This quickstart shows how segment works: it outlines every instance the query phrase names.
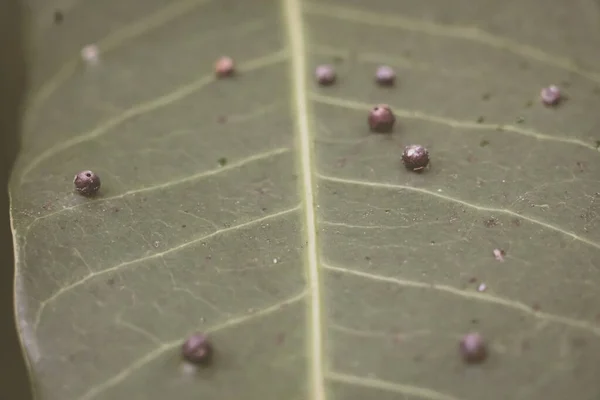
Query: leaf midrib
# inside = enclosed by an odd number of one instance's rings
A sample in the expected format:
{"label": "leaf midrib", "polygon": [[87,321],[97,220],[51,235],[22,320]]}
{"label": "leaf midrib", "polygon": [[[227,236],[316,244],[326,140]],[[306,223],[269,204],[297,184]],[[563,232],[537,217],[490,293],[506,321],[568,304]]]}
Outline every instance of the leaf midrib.
{"label": "leaf midrib", "polygon": [[291,61],[290,59],[292,90],[292,112],[295,118],[296,126],[296,134],[299,146],[299,164],[302,199],[304,204],[303,213],[306,247],[305,267],[307,278],[309,298],[308,305],[308,330],[307,334],[309,361],[307,366],[312,400],[325,400],[323,350],[321,290],[319,268],[319,259],[316,236],[315,188],[313,180],[315,176],[313,157],[311,142],[311,134],[306,79],[306,64],[303,20],[300,0],[284,0],[283,9],[290,48]]}

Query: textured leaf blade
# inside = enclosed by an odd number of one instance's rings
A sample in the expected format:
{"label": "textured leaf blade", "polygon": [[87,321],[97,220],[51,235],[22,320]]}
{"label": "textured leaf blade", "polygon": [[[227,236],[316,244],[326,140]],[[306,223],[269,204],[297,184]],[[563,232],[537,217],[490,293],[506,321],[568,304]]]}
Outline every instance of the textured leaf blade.
{"label": "textured leaf blade", "polygon": [[[17,256],[17,315],[39,399],[179,398],[324,399],[328,398],[531,399],[593,398],[598,393],[596,355],[600,351],[599,296],[597,196],[598,149],[592,132],[600,99],[592,88],[600,82],[592,39],[578,46],[511,26],[524,18],[510,5],[503,11],[511,23],[442,4],[378,1],[366,8],[362,2],[259,1],[250,3],[191,0],[176,2],[73,4],[60,28],[40,24],[37,42],[38,59],[21,156],[11,183],[12,214]],[[195,372],[181,363],[178,346],[194,330],[210,332],[218,353],[215,366]],[[457,338],[467,330],[479,330],[490,339],[492,358],[478,369],[464,368],[457,355]],[[389,102],[400,119],[394,136],[367,134],[365,115],[374,103]],[[433,166],[425,175],[409,174],[398,162],[403,144],[422,143],[432,151]],[[557,111],[533,105],[540,87],[556,80],[569,80],[569,102]],[[88,167],[103,177],[102,196],[94,201],[71,194],[72,175]],[[321,90],[310,81],[311,67],[324,62],[337,64],[340,84]],[[374,67],[386,62],[400,71],[400,86],[394,90],[378,89],[372,81]],[[210,67],[221,54],[233,55],[241,67],[236,79],[216,81]],[[87,68],[76,59],[81,45],[97,41],[102,51],[100,65]],[[593,38],[594,24],[580,23],[570,35]],[[529,21],[532,26],[555,18],[550,11]],[[505,263],[494,260],[493,248],[507,249]],[[52,53],[42,45],[53,41],[65,44]],[[575,11],[567,17],[585,19]]]}

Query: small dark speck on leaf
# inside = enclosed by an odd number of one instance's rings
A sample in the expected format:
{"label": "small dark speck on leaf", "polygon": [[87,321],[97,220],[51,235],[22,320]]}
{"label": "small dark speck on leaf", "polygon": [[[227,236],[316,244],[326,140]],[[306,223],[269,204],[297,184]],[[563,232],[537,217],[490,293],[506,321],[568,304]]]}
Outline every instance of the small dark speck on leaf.
{"label": "small dark speck on leaf", "polygon": [[483,123],[485,121],[485,117],[483,116],[479,116],[476,121],[478,123]]}
{"label": "small dark speck on leaf", "polygon": [[404,341],[404,338],[401,332],[391,332],[392,334],[392,342],[396,344],[401,343]]}
{"label": "small dark speck on leaf", "polygon": [[519,218],[515,218],[512,221],[512,223],[515,227],[519,227],[521,224],[521,220]]}
{"label": "small dark speck on leaf", "polygon": [[502,125],[497,125],[495,129],[497,131],[504,131],[504,126]]}
{"label": "small dark speck on leaf", "polygon": [[491,98],[491,94],[488,92],[484,93],[483,93],[481,98],[483,99],[481,100],[489,100]]}
{"label": "small dark speck on leaf", "polygon": [[571,342],[573,346],[579,348],[585,346],[586,342],[587,341],[583,338],[579,337],[575,337],[571,339]]}
{"label": "small dark speck on leaf", "polygon": [[285,334],[283,333],[279,333],[276,338],[276,341],[278,345],[282,345],[285,340]]}
{"label": "small dark speck on leaf", "polygon": [[499,226],[499,222],[496,218],[492,217],[484,221],[484,223],[485,227],[489,227],[488,228],[497,226],[498,224]]}
{"label": "small dark speck on leaf", "polygon": [[266,212],[268,210],[267,207],[263,207],[260,209],[264,212]]}
{"label": "small dark speck on leaf", "polygon": [[485,140],[481,140],[480,145],[480,147],[484,147],[490,144],[490,142],[489,141],[484,139]]}
{"label": "small dark speck on leaf", "polygon": [[120,208],[116,207],[112,210],[116,213],[118,213],[120,210]]}
{"label": "small dark speck on leaf", "polygon": [[222,124],[227,122],[227,117],[225,116],[220,116],[217,118],[217,122]]}
{"label": "small dark speck on leaf", "polygon": [[64,19],[64,14],[59,10],[55,10],[53,15],[55,24],[61,24]]}
{"label": "small dark speck on leaf", "polygon": [[185,228],[186,228],[187,225],[184,224],[180,227]]}
{"label": "small dark speck on leaf", "polygon": [[107,280],[107,284],[111,286],[114,285],[115,281],[115,279],[114,278],[110,278]]}
{"label": "small dark speck on leaf", "polygon": [[369,256],[365,256],[365,260],[367,261],[371,261],[371,257]]}
{"label": "small dark speck on leaf", "polygon": [[533,106],[534,103],[533,100],[530,100],[525,103],[525,108],[529,108]]}
{"label": "small dark speck on leaf", "polygon": [[580,172],[584,172],[586,164],[582,162],[576,162],[576,164]]}
{"label": "small dark speck on leaf", "polygon": [[227,163],[227,158],[223,157],[222,157],[218,159],[218,164],[222,167],[226,165]]}
{"label": "small dark speck on leaf", "polygon": [[520,116],[516,118],[516,123],[518,123],[519,124],[524,122],[525,120],[525,118],[521,116]]}
{"label": "small dark speck on leaf", "polygon": [[532,306],[532,309],[535,311],[540,311],[541,308],[539,304],[538,303],[534,303]]}
{"label": "small dark speck on leaf", "polygon": [[480,321],[476,318],[473,318],[471,321],[472,324],[478,324],[479,322]]}
{"label": "small dark speck on leaf", "polygon": [[478,280],[477,279],[476,277],[472,277],[469,279],[469,283],[474,283]]}

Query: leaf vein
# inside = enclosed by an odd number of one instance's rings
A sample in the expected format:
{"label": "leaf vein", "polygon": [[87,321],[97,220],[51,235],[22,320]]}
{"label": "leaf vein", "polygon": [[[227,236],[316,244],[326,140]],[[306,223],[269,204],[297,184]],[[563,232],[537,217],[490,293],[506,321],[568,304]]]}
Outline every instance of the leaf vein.
{"label": "leaf vein", "polygon": [[[360,229],[369,230],[373,229],[380,230],[388,230],[409,229],[422,224],[421,222],[417,222],[412,224],[404,225],[361,225],[345,223],[341,222],[327,221],[320,221],[320,225],[341,227],[351,229]],[[445,224],[445,221],[433,221],[426,224],[431,225]]]}
{"label": "leaf vein", "polygon": [[319,177],[324,180],[339,183],[372,187],[382,189],[388,189],[405,190],[425,194],[447,201],[457,203],[476,210],[509,215],[520,218],[527,221],[570,237],[575,240],[586,244],[595,248],[600,249],[600,244],[571,232],[556,226],[515,212],[507,209],[481,206],[456,198],[431,191],[426,189],[413,187],[405,185],[377,182],[370,182],[350,179],[340,178],[319,174]]}
{"label": "leaf vein", "polygon": [[159,338],[154,335],[146,330],[134,324],[129,322],[122,319],[120,315],[118,315],[115,321],[116,325],[124,327],[148,339],[155,344],[161,344]]}
{"label": "leaf vein", "polygon": [[301,176],[301,187],[303,198],[303,209],[306,238],[306,277],[308,284],[310,296],[308,311],[308,339],[310,355],[309,367],[310,389],[312,400],[326,400],[326,395],[324,381],[324,363],[323,348],[321,278],[319,268],[319,258],[317,244],[316,214],[315,207],[316,199],[313,178],[315,173],[312,153],[310,117],[308,106],[306,75],[306,53],[304,39],[302,12],[302,7],[299,0],[283,0],[283,10],[291,53],[290,71],[292,80],[293,110],[297,124],[297,139],[299,143],[299,152]]}
{"label": "leaf vein", "polygon": [[[570,144],[585,147],[596,152],[600,151],[600,149],[596,146],[578,139],[574,138],[554,136],[535,131],[530,129],[522,128],[512,125],[481,123],[454,119],[428,114],[420,111],[403,109],[392,106],[395,115],[400,117],[421,120],[434,123],[447,125],[456,128],[461,128],[473,130],[492,130],[496,131],[500,128],[504,131],[513,133],[536,139],[542,141],[550,141]],[[319,103],[341,107],[349,109],[361,111],[371,109],[372,105],[365,103],[322,95],[314,93],[310,98]]]}
{"label": "leaf vein", "polygon": [[459,398],[430,389],[411,385],[384,381],[373,378],[365,378],[337,372],[329,372],[327,376],[329,380],[356,386],[360,386],[408,395],[431,400],[460,400]]}
{"label": "leaf vein", "polygon": [[394,28],[423,33],[427,35],[465,40],[477,43],[535,60],[539,62],[575,73],[595,82],[600,82],[600,72],[590,71],[580,68],[571,59],[554,54],[548,53],[534,46],[520,43],[505,37],[489,33],[475,26],[446,25],[430,21],[385,13],[380,13],[342,6],[337,6],[311,2],[307,2],[304,7],[306,12],[311,14],[373,26]]}
{"label": "leaf vein", "polygon": [[[60,152],[68,149],[76,145],[93,139],[103,135],[131,118],[146,114],[157,109],[168,106],[202,89],[211,83],[215,82],[217,78],[213,73],[203,76],[192,82],[182,86],[177,89],[152,100],[146,101],[132,106],[121,113],[101,123],[91,130],[77,135],[67,140],[61,142],[51,147],[32,159],[30,163],[26,165],[21,173],[19,182],[22,184],[24,178],[29,172],[46,159]],[[239,70],[247,72],[269,66],[281,62],[287,58],[287,52],[282,50],[246,62],[240,65]]]}
{"label": "leaf vein", "polygon": [[[167,342],[162,343],[159,347],[133,362],[127,367],[103,383],[96,386],[81,396],[78,400],[88,400],[96,397],[108,389],[115,386],[126,379],[130,375],[156,359],[165,353],[174,349],[182,344],[181,334],[177,339]],[[230,328],[279,311],[284,307],[295,303],[305,298],[308,292],[306,290],[301,293],[263,309],[257,311],[249,315],[244,315],[235,317],[207,329],[202,329],[206,333],[212,333]]]}
{"label": "leaf vein", "polygon": [[161,252],[155,253],[151,255],[142,257],[132,260],[89,274],[78,280],[57,290],[54,294],[41,302],[35,320],[33,327],[36,331],[44,311],[48,305],[64,294],[80,286],[90,280],[118,270],[153,259],[162,257],[166,255],[183,249],[189,246],[225,233],[239,230],[255,224],[291,213],[300,209],[300,205],[292,208],[274,213],[249,221],[233,226],[215,231],[211,233],[181,244]]}
{"label": "leaf vein", "polygon": [[[206,3],[213,0],[187,0],[173,3],[165,7],[138,21],[112,33],[99,41],[96,45],[105,53],[115,49],[138,37],[163,26],[172,20],[189,12],[201,4]],[[79,64],[79,57],[75,56],[58,70],[59,71],[46,82],[42,84],[39,90],[34,95],[28,110],[28,115],[33,115],[33,110],[38,107],[51,96],[58,87],[64,82],[76,71]],[[29,120],[29,124],[33,121]]]}
{"label": "leaf vein", "polygon": [[103,198],[94,199],[72,206],[61,209],[36,218],[24,229],[24,236],[26,236],[31,227],[36,223],[42,220],[76,209],[89,206],[93,204],[107,202],[124,198],[130,196],[162,189],[170,188],[177,185],[217,175],[237,169],[251,163],[269,158],[289,152],[290,148],[279,148],[271,150],[229,163],[225,166],[183,177],[175,180],[169,181],[154,185],[131,190],[125,192],[117,195]]}
{"label": "leaf vein", "polygon": [[484,293],[466,291],[447,285],[421,282],[384,276],[326,264],[322,264],[323,268],[340,273],[357,276],[363,278],[376,281],[393,283],[401,286],[435,290],[474,300],[500,305],[509,308],[514,309],[533,316],[541,320],[548,321],[561,324],[591,332],[597,336],[600,336],[600,327],[594,325],[590,322],[534,310],[530,307],[518,301],[508,299]]}

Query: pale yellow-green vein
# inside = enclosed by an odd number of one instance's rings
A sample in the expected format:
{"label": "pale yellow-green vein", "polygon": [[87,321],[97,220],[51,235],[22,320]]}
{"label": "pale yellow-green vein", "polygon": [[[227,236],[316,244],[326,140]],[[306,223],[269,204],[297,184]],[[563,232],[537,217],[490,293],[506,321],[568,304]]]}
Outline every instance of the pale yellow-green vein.
{"label": "pale yellow-green vein", "polygon": [[498,305],[519,311],[523,313],[531,315],[541,320],[557,323],[587,331],[600,337],[600,327],[586,321],[534,310],[530,307],[518,301],[504,298],[480,292],[474,292],[462,290],[451,286],[440,284],[428,283],[384,276],[362,271],[326,264],[322,264],[323,268],[340,273],[356,276],[362,278],[376,281],[392,283],[400,286],[418,288],[438,291],[469,299]]}
{"label": "pale yellow-green vein", "polygon": [[364,387],[411,396],[429,400],[461,400],[460,398],[439,392],[432,389],[405,384],[385,381],[373,378],[365,378],[332,371],[327,374],[327,378],[332,381],[335,381],[351,385]]}
{"label": "pale yellow-green vein", "polygon": [[120,194],[108,197],[92,199],[91,200],[58,210],[36,218],[29,224],[25,228],[21,236],[25,237],[33,225],[43,220],[83,207],[88,207],[93,204],[109,202],[138,194],[171,188],[178,185],[225,173],[234,170],[236,170],[251,163],[271,158],[275,156],[289,152],[290,148],[277,148],[262,153],[256,154],[246,158],[230,162],[225,166],[210,170],[203,171],[176,179],[157,184],[126,191]]}
{"label": "pale yellow-green vein", "polygon": [[426,329],[422,329],[413,331],[403,332],[388,332],[365,330],[357,329],[333,323],[330,323],[329,325],[331,329],[342,333],[351,336],[363,337],[368,338],[376,339],[387,338],[398,338],[405,339],[409,338],[418,337],[428,336],[432,334],[431,330]]}
{"label": "pale yellow-green vein", "polygon": [[[172,2],[165,7],[133,23],[113,32],[104,38],[99,40],[96,44],[104,54],[124,45],[130,41],[153,30],[161,27],[173,20],[188,13],[196,7],[211,0],[184,0],[177,2]],[[43,102],[65,81],[75,72],[79,64],[79,55],[76,55],[59,69],[59,71],[40,87],[37,93],[33,95],[27,114],[31,117],[39,106]]]}
{"label": "pale yellow-green vein", "polygon": [[600,244],[580,236],[574,233],[553,225],[515,212],[507,209],[482,206],[436,192],[421,188],[404,185],[378,182],[371,182],[327,176],[322,174],[318,176],[323,180],[346,184],[372,187],[381,189],[402,190],[410,191],[432,196],[447,201],[457,203],[476,210],[508,215],[522,219],[529,222],[549,229],[591,246],[600,250]]}
{"label": "pale yellow-green vein", "polygon": [[[428,114],[418,110],[407,110],[391,105],[395,114],[400,117],[425,121],[449,126],[455,128],[461,128],[471,130],[492,130],[497,131],[501,126],[502,132],[509,132],[536,139],[542,141],[547,141],[563,143],[585,147],[596,152],[599,151],[596,146],[575,138],[555,136],[548,135],[534,130],[519,127],[511,125],[483,123],[478,123],[474,121],[468,121],[460,120]],[[330,105],[354,110],[361,111],[369,110],[374,105],[361,102],[312,93],[310,98],[317,103]]]}
{"label": "pale yellow-green vein", "polygon": [[[210,73],[188,84],[182,86],[177,89],[152,100],[134,105],[115,116],[101,123],[91,130],[77,135],[67,140],[60,142],[46,150],[31,160],[29,164],[24,167],[20,177],[20,183],[22,183],[25,176],[38,165],[43,161],[60,152],[68,149],[76,145],[93,139],[105,134],[119,125],[130,119],[172,104],[200,90],[216,80],[214,73]],[[287,51],[279,51],[265,56],[254,59],[241,64],[239,70],[247,72],[263,68],[281,62],[287,58]]]}
{"label": "pale yellow-green vein", "polygon": [[306,2],[305,11],[311,14],[367,25],[400,29],[441,37],[461,39],[466,40],[509,52],[578,74],[600,84],[600,72],[590,71],[580,68],[573,60],[559,55],[546,52],[536,47],[518,42],[498,35],[494,35],[474,26],[457,26],[440,24],[430,20],[425,20],[387,13],[372,12],[368,10],[315,2]]}
{"label": "pale yellow-green vein", "polygon": [[[177,339],[163,343],[154,350],[139,358],[118,373],[102,383],[95,386],[78,398],[81,400],[89,400],[96,397],[108,389],[117,385],[131,375],[169,351],[174,351],[177,347],[181,346],[182,341],[181,336]],[[266,308],[259,310],[251,314],[247,314],[232,318],[224,322],[203,330],[208,334],[227,329],[282,310],[286,306],[293,304],[304,299],[308,291],[304,291],[299,294],[279,302]]]}
{"label": "pale yellow-green vein", "polygon": [[290,70],[293,108],[292,113],[296,119],[296,136],[299,148],[300,187],[303,201],[303,218],[306,244],[305,253],[305,267],[307,283],[310,289],[310,299],[307,318],[309,322],[307,332],[307,342],[309,353],[307,366],[308,370],[310,396],[312,400],[325,400],[327,396],[324,383],[324,359],[322,318],[323,304],[317,241],[316,212],[316,187],[313,180],[315,164],[313,158],[311,119],[308,108],[307,83],[307,66],[304,27],[301,0],[283,0],[283,17],[287,31],[291,56]]}
{"label": "pale yellow-green vein", "polygon": [[168,254],[176,252],[195,244],[226,233],[235,232],[250,226],[297,211],[301,208],[298,206],[292,208],[277,212],[236,225],[227,228],[223,228],[173,247],[166,250],[121,263],[117,265],[93,272],[69,284],[62,287],[49,297],[41,302],[35,317],[33,329],[37,331],[42,315],[48,304],[53,302],[61,296],[93,279],[107,274],[113,272],[118,271],[136,264],[140,264],[146,261],[162,257]]}

